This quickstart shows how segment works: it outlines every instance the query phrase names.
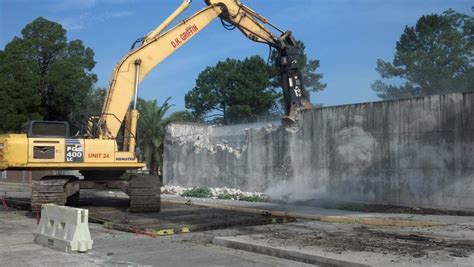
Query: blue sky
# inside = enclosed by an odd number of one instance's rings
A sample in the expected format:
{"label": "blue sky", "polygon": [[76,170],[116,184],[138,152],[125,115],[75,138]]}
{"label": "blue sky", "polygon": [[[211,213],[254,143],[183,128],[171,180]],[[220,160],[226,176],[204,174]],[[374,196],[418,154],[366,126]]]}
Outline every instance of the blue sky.
{"label": "blue sky", "polygon": [[[313,103],[321,103],[327,106],[377,100],[377,97],[370,88],[370,84],[379,77],[375,69],[377,59],[392,60],[395,44],[406,25],[414,25],[422,14],[439,13],[451,8],[464,13],[471,14],[472,1],[464,0],[284,0],[242,0],[242,2],[266,17],[281,28],[292,30],[296,38],[305,41],[308,57],[320,59],[321,65],[320,72],[325,76],[323,81],[329,85],[323,92],[313,93],[311,97]],[[98,86],[107,86],[113,67],[128,50],[134,40],[144,35],[160,24],[183,0],[0,0],[0,50],[15,36],[19,36],[23,27],[34,19],[39,16],[61,23],[67,30],[69,40],[80,39],[95,51],[96,66],[94,71],[99,77]],[[228,57],[241,58],[257,54],[266,59],[268,55],[268,47],[248,40],[237,30],[230,32],[224,29],[217,19],[216,21],[154,69],[141,84],[140,96],[147,99],[157,99],[161,102],[170,95],[174,111],[184,109],[184,96],[193,86],[198,75],[204,68]],[[205,6],[204,0],[193,0],[192,6],[180,18],[186,17]]]}

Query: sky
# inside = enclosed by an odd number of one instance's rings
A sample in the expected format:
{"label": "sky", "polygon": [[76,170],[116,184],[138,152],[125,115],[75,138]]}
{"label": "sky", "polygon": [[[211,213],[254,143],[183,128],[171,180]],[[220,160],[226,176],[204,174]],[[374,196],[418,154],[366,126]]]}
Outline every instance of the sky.
{"label": "sky", "polygon": [[[420,16],[433,13],[440,13],[450,8],[462,13],[471,14],[472,0],[242,0],[240,1],[264,16],[281,29],[291,30],[296,38],[303,41],[306,46],[306,53],[310,59],[319,59],[321,66],[317,71],[324,75],[323,82],[328,84],[324,91],[311,94],[311,102],[327,106],[373,101],[379,100],[369,86],[380,77],[375,69],[377,59],[392,61],[396,44],[406,25],[414,25]],[[128,51],[135,40],[143,36],[159,25],[171,12],[181,4],[182,0],[0,0],[0,49],[4,49],[5,45],[16,36],[20,36],[23,27],[39,16],[61,23],[67,31],[68,40],[81,39],[86,46],[94,49],[96,65],[93,71],[99,76],[97,86],[106,87],[115,65]],[[194,87],[196,79],[201,71],[227,58],[243,58],[258,54],[267,60],[268,54],[268,46],[250,41],[237,30],[229,32],[223,28],[219,20],[217,20],[154,69],[140,85],[140,97],[147,99],[158,99],[159,104],[168,97],[172,97],[173,111],[184,110],[184,95]],[[177,21],[184,19],[205,6],[204,0],[193,0],[191,6]]]}

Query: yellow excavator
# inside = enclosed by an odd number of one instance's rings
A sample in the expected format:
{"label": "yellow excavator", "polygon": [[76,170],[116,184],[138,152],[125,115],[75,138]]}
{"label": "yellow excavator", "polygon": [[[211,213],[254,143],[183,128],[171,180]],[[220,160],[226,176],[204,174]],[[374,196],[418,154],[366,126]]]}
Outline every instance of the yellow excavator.
{"label": "yellow excavator", "polygon": [[[120,188],[130,196],[130,211],[159,211],[160,201],[159,183],[157,176],[133,175],[127,180],[121,178],[124,171],[144,168],[144,164],[139,161],[136,154],[138,113],[137,102],[139,84],[151,70],[167,57],[190,40],[218,17],[226,28],[237,28],[250,40],[266,44],[277,50],[279,55],[279,66],[285,104],[286,116],[283,121],[293,122],[301,110],[312,108],[308,94],[304,87],[299,64],[300,57],[297,44],[290,31],[282,31],[266,19],[237,0],[205,0],[207,6],[169,29],[169,25],[190,6],[192,0],[185,0],[164,22],[144,37],[137,40],[132,48],[115,67],[101,114],[86,117],[82,133],[71,137],[68,123],[55,121],[30,121],[23,126],[20,134],[0,134],[0,170],[79,170],[84,179],[68,175],[50,175],[33,182],[31,206],[33,210],[37,210],[45,203],[66,204],[67,200],[77,198],[80,188]],[[278,31],[277,36],[269,28]],[[118,138],[121,132],[124,139]]]}

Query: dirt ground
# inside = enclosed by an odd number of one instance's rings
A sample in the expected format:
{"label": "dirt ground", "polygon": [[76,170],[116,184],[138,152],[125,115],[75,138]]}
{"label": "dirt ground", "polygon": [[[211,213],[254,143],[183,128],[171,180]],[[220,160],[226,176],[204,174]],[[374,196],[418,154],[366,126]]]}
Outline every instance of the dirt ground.
{"label": "dirt ground", "polygon": [[356,203],[346,202],[334,200],[329,200],[318,199],[314,200],[297,202],[297,204],[321,207],[327,209],[336,209],[350,211],[354,211],[374,213],[399,213],[408,214],[431,215],[438,215],[461,216],[474,216],[474,211],[460,210],[445,210],[430,208],[410,207],[393,205],[381,204],[376,204]]}
{"label": "dirt ground", "polygon": [[[247,226],[260,225],[275,223],[282,221],[279,217],[266,216],[259,214],[203,207],[192,205],[161,202],[161,212],[135,213],[131,213],[127,211],[129,204],[126,195],[118,191],[99,191],[86,189],[81,191],[81,197],[73,206],[89,210],[89,222],[102,224],[108,228],[123,231],[151,231],[174,230],[175,234],[181,232],[184,227],[187,231],[196,232]],[[8,198],[9,205],[23,210],[29,210],[29,198]],[[294,221],[294,218],[285,218],[285,221]],[[30,213],[29,217],[36,217],[36,214]]]}
{"label": "dirt ground", "polygon": [[[120,222],[121,216],[125,216],[130,224],[134,224],[144,229],[156,228],[190,227],[192,232],[235,228],[239,229],[239,234],[248,234],[259,236],[271,245],[272,244],[295,246],[302,249],[315,248],[321,248],[325,251],[341,255],[349,253],[367,252],[382,255],[391,255],[394,263],[407,259],[419,259],[437,262],[448,262],[457,258],[467,258],[474,254],[474,239],[468,237],[474,235],[474,225],[441,225],[429,227],[388,227],[315,222],[300,220],[295,224],[287,224],[271,225],[272,217],[240,212],[207,208],[189,205],[166,204],[162,206],[162,212],[155,214],[131,214],[125,212],[126,201],[116,199],[108,207],[104,207],[105,198],[92,200],[89,198],[82,204],[89,209],[92,216],[102,216]],[[379,205],[355,205],[353,210],[361,210],[365,212],[386,212],[393,213],[397,211],[410,214],[426,214],[441,214],[445,211],[410,209],[400,207]],[[122,207],[120,212],[111,217],[106,209]]]}
{"label": "dirt ground", "polygon": [[256,214],[201,207],[183,204],[162,203],[160,213],[130,213],[126,211],[127,202],[121,201],[115,201],[116,206],[84,205],[78,206],[89,210],[89,221],[93,222],[104,223],[108,227],[114,226],[113,228],[117,230],[126,230],[132,228],[146,231],[147,230],[156,231],[172,229],[178,232],[185,228],[192,232],[205,231],[245,226],[269,224],[278,219],[267,216]]}
{"label": "dirt ground", "polygon": [[423,257],[428,258],[433,256],[438,257],[442,255],[454,257],[469,257],[474,251],[474,241],[444,239],[437,237],[426,236],[413,233],[407,234],[392,232],[388,229],[373,229],[363,226],[356,226],[350,231],[345,230],[333,231],[318,230],[296,236],[293,232],[282,230],[276,231],[262,232],[263,238],[270,242],[277,242],[284,245],[295,245],[301,248],[318,246],[323,248],[327,251],[342,254],[348,251],[357,252],[371,252],[383,254],[393,254],[404,257],[410,257],[419,258]]}
{"label": "dirt ground", "polygon": [[[128,231],[130,227],[137,229],[156,230],[189,228],[193,238],[183,235],[182,242],[193,242],[203,245],[211,244],[213,236],[245,236],[260,243],[276,247],[295,247],[302,250],[311,251],[321,250],[334,256],[359,255],[359,257],[385,257],[395,265],[403,263],[425,265],[433,263],[444,265],[449,265],[460,260],[468,263],[462,266],[474,266],[474,216],[465,216],[413,215],[414,218],[430,221],[434,218],[438,221],[432,226],[416,227],[394,227],[317,221],[297,220],[297,222],[272,224],[276,220],[269,216],[226,210],[208,208],[190,205],[164,204],[160,213],[126,213],[127,200],[108,192],[95,193],[90,192],[82,195],[79,207],[88,209],[91,222],[107,222],[122,226],[111,229]],[[399,218],[407,219],[406,214],[445,214],[444,211],[412,209],[374,205],[345,206],[347,210],[363,212],[355,213],[340,212],[342,216],[361,216],[365,218],[380,216],[380,212],[401,212]],[[213,200],[212,201],[228,205],[234,202]],[[295,207],[301,208],[302,203],[295,203]],[[275,205],[273,204],[255,203],[255,205]],[[379,212],[373,216],[370,212]],[[473,215],[468,212],[461,215]],[[241,205],[252,205],[235,202]],[[315,211],[309,206],[308,210]]]}

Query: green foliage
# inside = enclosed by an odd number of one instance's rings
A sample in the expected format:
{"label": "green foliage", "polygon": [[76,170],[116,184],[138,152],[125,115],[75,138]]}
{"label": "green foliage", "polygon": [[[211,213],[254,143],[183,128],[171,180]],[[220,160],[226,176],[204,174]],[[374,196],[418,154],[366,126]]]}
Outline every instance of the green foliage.
{"label": "green foliage", "polygon": [[178,111],[173,113],[166,119],[170,122],[195,122],[197,123],[202,122],[202,119],[198,118],[195,117],[192,112],[188,111]]}
{"label": "green foliage", "polygon": [[[216,66],[207,68],[199,74],[195,87],[185,97],[186,108],[191,109],[194,116],[215,123],[230,123],[255,121],[261,117],[274,117],[278,108],[277,100],[284,101],[279,91],[281,87],[279,69],[277,65],[278,57],[278,51],[272,51],[270,59],[270,66],[267,66],[263,59],[257,55],[244,60],[228,59],[222,62],[218,62]],[[309,59],[305,53],[305,46],[303,42],[298,41],[302,59],[300,63],[306,89],[314,92],[323,90],[327,85],[320,81],[324,77],[316,72],[319,67],[319,60]]]}
{"label": "green foliage", "polygon": [[234,196],[228,193],[222,193],[218,195],[217,198],[220,199],[225,199],[229,200],[234,199]]}
{"label": "green foliage", "polygon": [[[306,90],[309,91],[316,92],[324,90],[326,88],[327,84],[321,82],[323,75],[317,72],[317,70],[320,66],[320,61],[316,59],[309,59],[305,52],[306,46],[302,41],[297,41],[301,58],[299,64],[302,73],[304,85]],[[271,86],[274,88],[280,88],[281,84],[278,65],[279,57],[278,51],[272,50],[269,63],[270,67],[269,71],[270,75]]]}
{"label": "green foliage", "polygon": [[473,66],[474,46],[474,17],[458,13],[451,9],[440,15],[434,14],[423,16],[418,20],[415,26],[407,26],[396,45],[396,52],[392,63],[378,59],[377,64],[377,70],[384,79],[394,78],[402,83],[401,85],[395,84],[388,84],[378,79],[371,87],[382,99],[390,99],[429,95],[454,92],[474,91],[474,70]]}
{"label": "green foliage", "polygon": [[43,118],[40,97],[36,90],[36,86],[37,82],[34,76],[30,74],[31,63],[22,58],[23,54],[24,46],[17,37],[6,46],[6,51],[0,51],[0,132],[6,132],[19,130],[21,125],[28,120],[38,120]]}
{"label": "green foliage", "polygon": [[227,193],[222,193],[217,196],[218,200],[219,199],[236,200],[250,202],[268,202],[269,200],[269,198],[268,197],[255,195],[249,196],[243,196],[242,194],[234,195],[230,194],[226,192]]}
{"label": "green foliage", "polygon": [[162,166],[163,142],[165,135],[165,128],[168,122],[168,121],[164,119],[167,112],[171,106],[168,102],[170,98],[167,98],[162,105],[158,105],[156,100],[149,101],[141,100],[138,103],[138,108],[140,116],[138,122],[138,135],[139,145],[148,168],[153,175],[158,175]]}
{"label": "green foliage", "polygon": [[39,17],[25,27],[22,31],[22,37],[16,37],[6,45],[5,50],[0,52],[0,99],[2,108],[0,112],[0,131],[18,130],[23,122],[34,119],[59,120],[67,120],[69,115],[84,108],[93,84],[97,81],[97,77],[91,71],[95,65],[93,49],[86,48],[80,40],[67,41],[66,32],[60,24]]}
{"label": "green foliage", "polygon": [[186,197],[207,198],[208,198],[212,196],[212,193],[210,189],[206,187],[193,187],[195,188],[186,191],[181,194],[181,196]]}
{"label": "green foliage", "polygon": [[86,106],[84,111],[89,113],[92,114],[100,114],[102,111],[102,107],[107,93],[107,89],[106,88],[102,88],[96,87],[91,90],[88,97],[87,106]]}
{"label": "green foliage", "polygon": [[239,198],[240,201],[253,202],[267,202],[269,201],[268,198],[266,198],[256,195],[252,195],[254,196],[243,196]]}
{"label": "green foliage", "polygon": [[218,62],[216,66],[207,68],[199,74],[194,88],[186,94],[185,98],[186,108],[191,109],[194,116],[209,121],[226,123],[252,121],[257,117],[262,115],[269,114],[275,106],[275,102],[279,95],[274,90],[270,90],[270,79],[267,66],[262,58],[258,56],[254,56],[243,60],[229,59],[229,58],[222,62]]}

